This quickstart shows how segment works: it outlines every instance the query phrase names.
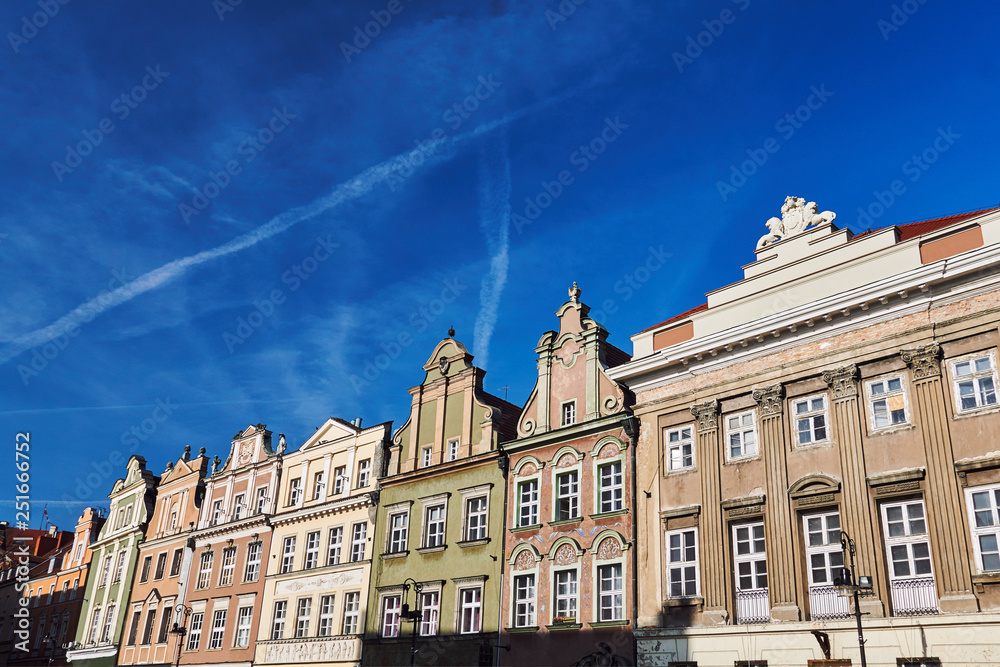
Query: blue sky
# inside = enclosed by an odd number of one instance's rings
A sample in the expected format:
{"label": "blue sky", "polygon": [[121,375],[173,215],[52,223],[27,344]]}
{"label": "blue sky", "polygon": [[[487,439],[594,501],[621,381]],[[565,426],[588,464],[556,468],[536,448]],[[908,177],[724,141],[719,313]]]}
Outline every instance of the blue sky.
{"label": "blue sky", "polygon": [[[9,471],[17,432],[31,432],[33,525],[47,501],[51,520],[67,528],[86,504],[102,504],[129,453],[142,454],[158,475],[188,444],[224,458],[234,432],[259,421],[297,447],[329,416],[402,425],[426,357],[451,325],[488,371],[486,389],[522,403],[536,374],[533,349],[574,279],[617,345],[630,351],[629,335],[703,301],[704,292],[737,280],[786,195],[806,196],[855,231],[998,205],[995,2],[764,3],[758,0],[673,3],[620,0],[287,2],[186,0],[160,3],[10,0],[0,10],[1,149],[0,261],[7,289],[0,292],[0,437],[9,442]],[[2,515],[13,519],[14,478],[10,474]],[[898,180],[904,189],[890,204],[884,193]]]}

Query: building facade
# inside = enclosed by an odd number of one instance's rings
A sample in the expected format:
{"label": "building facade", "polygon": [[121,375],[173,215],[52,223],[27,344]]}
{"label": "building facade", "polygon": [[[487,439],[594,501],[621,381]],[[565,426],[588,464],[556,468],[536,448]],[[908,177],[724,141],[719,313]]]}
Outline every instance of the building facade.
{"label": "building facade", "polygon": [[84,667],[110,667],[116,664],[130,592],[135,572],[139,545],[144,538],[148,520],[154,506],[156,484],[160,480],[146,469],[146,461],[140,456],[132,456],[127,463],[125,478],[116,481],[109,496],[110,504],[108,516],[95,542],[91,544],[92,555],[87,577],[83,604],[73,646],[67,653],[68,660]]}
{"label": "building facade", "polygon": [[520,408],[482,390],[484,371],[472,365],[473,357],[461,343],[450,337],[440,341],[423,367],[425,379],[412,390],[411,416],[394,435],[384,457],[384,468],[379,471],[380,495],[374,543],[375,554],[362,659],[365,665],[409,664],[414,649],[416,664],[494,665],[500,630],[500,601],[502,586],[505,487],[499,443],[513,438]]}
{"label": "building facade", "polygon": [[588,317],[589,307],[579,301],[581,290],[573,283],[569,300],[558,309],[559,330],[544,333],[536,346],[538,378],[518,422],[517,439],[502,444],[511,465],[507,481],[505,564],[502,612],[504,643],[511,647],[500,654],[501,665],[634,664],[632,625],[635,611],[633,482],[634,452],[623,422],[630,419],[631,394],[607,376],[606,370],[627,362],[630,356],[606,342],[608,331]]}
{"label": "building facade", "polygon": [[351,423],[331,417],[295,452],[284,455],[277,511],[272,518],[272,557],[268,560],[255,665],[321,664],[326,665],[357,665],[360,660],[368,599],[377,498],[376,470],[380,469],[383,446],[391,437],[391,421],[362,429],[360,419]]}
{"label": "building facade", "polygon": [[208,470],[209,463],[203,447],[199,456],[191,460],[190,447],[185,447],[184,453],[176,463],[169,464],[156,487],[156,504],[149,523],[146,539],[139,545],[138,562],[127,611],[127,623],[118,658],[118,665],[173,664],[181,648],[182,636],[170,630],[184,626],[184,607],[194,552],[191,537],[197,523],[204,494],[204,477]]}
{"label": "building facade", "polygon": [[1000,310],[1000,210],[992,210],[853,234],[832,224],[833,214],[791,197],[769,227],[741,281],[708,293],[707,303],[635,335],[633,361],[609,372],[634,390],[641,429],[637,466],[639,534],[639,616],[636,630],[640,665],[797,665],[828,658],[861,663],[852,602],[837,587],[871,578],[860,599],[868,665],[997,664],[996,638],[1000,633],[1000,514],[1000,406],[996,397]]}

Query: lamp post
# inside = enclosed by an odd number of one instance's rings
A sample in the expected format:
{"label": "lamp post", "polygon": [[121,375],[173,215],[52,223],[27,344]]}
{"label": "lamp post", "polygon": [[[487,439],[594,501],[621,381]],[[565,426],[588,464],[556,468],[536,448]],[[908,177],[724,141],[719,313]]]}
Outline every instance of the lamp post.
{"label": "lamp post", "polygon": [[856,585],[853,578],[856,572],[855,556],[856,552],[856,544],[843,529],[841,535],[842,550],[850,555],[850,568],[843,567],[840,576],[834,578],[834,585],[840,595],[847,597],[853,595],[854,603],[854,614],[856,618],[858,633],[861,663],[862,667],[867,667],[865,648],[861,618],[862,614],[859,602],[860,591],[871,591],[873,586],[871,577],[866,575],[857,575]]}
{"label": "lamp post", "polygon": [[55,659],[55,655],[54,657],[56,641],[51,635],[47,634],[41,640],[46,647],[49,654],[47,661],[47,665],[52,665]]}
{"label": "lamp post", "polygon": [[175,666],[179,665],[182,644],[187,633],[186,624],[187,618],[190,614],[192,610],[182,603],[175,606],[175,611],[180,615],[181,623],[174,621],[172,629],[167,632],[177,636],[177,644],[175,648]]}
{"label": "lamp post", "polygon": [[420,596],[423,585],[411,578],[407,578],[403,584],[405,601],[410,585],[411,581],[415,592],[415,602],[414,609],[410,611],[408,603],[404,602],[402,605],[400,618],[408,620],[413,622],[413,630],[411,636],[411,652],[410,663],[411,667],[415,664],[415,657],[418,650],[416,647],[416,639],[418,634],[419,624],[422,617],[422,613],[420,609]]}

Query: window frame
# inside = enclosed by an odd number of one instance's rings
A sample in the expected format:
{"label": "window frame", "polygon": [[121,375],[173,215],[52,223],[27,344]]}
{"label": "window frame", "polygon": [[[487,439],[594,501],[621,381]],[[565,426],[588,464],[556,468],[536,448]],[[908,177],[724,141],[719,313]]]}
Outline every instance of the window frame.
{"label": "window frame", "polygon": [[[456,596],[458,604],[456,606],[458,623],[455,624],[461,634],[476,634],[482,631],[483,613],[483,584],[476,584],[457,587]],[[474,610],[476,623],[474,628],[466,629],[465,620],[465,613],[466,609]],[[478,597],[467,604],[466,599],[466,592],[474,592],[478,594]]]}
{"label": "window frame", "polygon": [[320,599],[317,629],[317,637],[328,637],[332,636],[336,596],[335,592],[321,595]]}
{"label": "window frame", "polygon": [[[885,432],[894,429],[912,425],[908,395],[905,379],[901,373],[872,380],[865,382],[869,424],[872,432]],[[903,399],[903,422],[892,423],[892,415],[893,411],[889,410],[888,400],[898,395]],[[886,415],[890,423],[883,426],[878,426],[874,404],[885,401]],[[894,380],[899,381],[900,389],[891,389],[888,384]],[[884,387],[883,391],[877,394],[873,393],[873,389],[877,384]]]}
{"label": "window frame", "polygon": [[[812,395],[795,398],[790,401],[790,407],[792,422],[792,431],[795,447],[799,448],[831,443],[831,433],[829,413],[830,402],[826,393]],[[801,422],[807,421],[810,440],[806,442],[801,441],[803,432]],[[822,401],[822,407],[817,409],[811,405],[818,400]],[[797,411],[800,404],[806,404],[806,411],[801,413]],[[816,422],[818,418],[822,420],[822,424],[817,427]],[[818,437],[820,428],[822,431],[823,438]]]}
{"label": "window frame", "polygon": [[[341,635],[354,635],[358,634],[360,613],[361,595],[360,591],[347,591],[343,593],[344,599],[342,614]],[[350,619],[351,625],[347,625]]]}
{"label": "window frame", "polygon": [[[829,509],[802,515],[803,541],[807,576],[806,581],[808,587],[825,586],[832,586],[835,578],[834,570],[844,567],[844,554],[839,536],[842,526],[839,510],[835,509]],[[815,581],[813,559],[813,555],[824,555],[824,571],[829,577],[829,581]],[[810,534],[817,531],[809,531],[809,519],[819,519],[822,525],[819,532],[826,541],[821,544],[810,545]],[[831,530],[828,519],[836,515],[838,538],[833,541],[829,541],[829,534]],[[836,565],[834,555],[839,554],[840,563]]]}
{"label": "window frame", "polygon": [[368,458],[358,461],[358,484],[357,489],[363,489],[370,485],[371,477],[371,458]]}
{"label": "window frame", "polygon": [[[251,605],[242,605],[237,608],[237,623],[234,633],[233,648],[249,648],[250,642],[254,607]],[[241,643],[241,635],[245,630],[245,636],[242,638],[245,643]],[[244,620],[246,621],[245,627]]]}
{"label": "window frame", "polygon": [[[440,631],[440,620],[441,590],[440,586],[425,586],[420,595],[420,610],[421,614],[419,634],[422,637],[437,636]],[[428,604],[424,598],[432,597],[434,601],[433,604]]]}
{"label": "window frame", "polygon": [[[541,525],[540,511],[541,507],[540,496],[541,477],[540,472],[516,481],[516,518],[515,527],[520,528]],[[524,492],[523,487],[532,486],[534,498],[530,498],[528,502],[524,502]],[[530,522],[525,520],[524,511],[526,507],[532,508],[529,513]]]}
{"label": "window frame", "polygon": [[209,635],[209,641],[205,650],[218,650],[222,648],[224,644],[225,626],[228,614],[228,608],[213,609],[212,624]]}
{"label": "window frame", "polygon": [[270,637],[272,641],[283,639],[287,620],[287,616],[288,600],[276,600],[273,607]]}
{"label": "window frame", "polygon": [[[980,411],[1000,407],[1000,399],[997,395],[998,380],[996,358],[994,350],[964,355],[948,361],[952,384],[952,391],[955,404],[955,410],[958,415],[975,413]],[[976,400],[976,405],[968,408],[962,407],[962,401],[960,385],[967,376],[972,379],[974,390],[973,396]],[[973,371],[968,375],[959,377],[957,373],[957,366],[966,362],[973,366],[976,360],[987,358],[990,365],[989,372],[981,371]],[[981,388],[979,380],[987,376],[992,381],[993,402],[980,404],[979,399]]]}
{"label": "window frame", "polygon": [[538,605],[537,584],[537,572],[517,572],[512,578],[512,603],[514,608],[512,618],[514,622],[513,627],[522,628],[537,627],[537,609]]}
{"label": "window frame", "polygon": [[208,550],[202,552],[199,561],[198,575],[196,579],[196,590],[203,590],[209,588],[211,584],[212,573],[214,569],[214,551]]}
{"label": "window frame", "polygon": [[229,586],[233,585],[235,577],[235,568],[237,557],[237,547],[233,546],[222,549],[222,558],[220,564],[220,571],[218,583],[219,587]]}
{"label": "window frame", "polygon": [[[623,453],[619,455],[603,459],[595,459],[595,515],[608,514],[625,510],[625,474],[626,468]],[[604,468],[617,466],[617,475],[621,480],[615,483],[613,474],[611,484],[605,487]],[[611,508],[605,508],[604,494],[606,490],[611,492]]]}
{"label": "window frame", "polygon": [[300,476],[289,480],[287,507],[295,507],[299,505],[303,496],[302,479]]}
{"label": "window frame", "polygon": [[[391,554],[405,553],[408,551],[409,521],[409,507],[403,509],[387,511],[387,526],[388,524],[387,536],[386,553]],[[396,526],[396,519],[401,518],[403,519],[401,526]]]}
{"label": "window frame", "polygon": [[[751,409],[724,415],[725,438],[724,443],[727,462],[748,460],[758,457],[760,452],[758,435],[756,409]],[[732,439],[733,435],[738,435],[740,440],[740,454],[734,456]],[[749,433],[753,435],[751,444],[754,451],[748,453],[748,443],[745,436]],[[739,419],[739,424],[735,428],[730,425],[730,419]],[[749,416],[752,423],[748,426],[744,424],[744,418]]]}
{"label": "window frame", "polygon": [[[748,591],[769,591],[769,575],[767,571],[766,556],[767,545],[765,528],[762,520],[743,521],[731,523],[731,538],[733,562],[734,588],[735,592]],[[740,564],[747,564],[751,567],[748,575],[740,572]],[[749,577],[752,585],[748,588],[742,588],[742,581],[745,577]],[[738,533],[742,530],[747,530],[747,540],[741,540]],[[740,553],[740,543],[747,542],[748,551]],[[763,543],[762,550],[758,550],[758,541]],[[760,533],[759,539],[754,533],[759,527]],[[764,577],[764,585],[760,585],[760,577]],[[763,573],[758,567],[763,563]]]}
{"label": "window frame", "polygon": [[446,461],[450,462],[458,459],[460,440],[459,438],[452,438],[446,441]]}
{"label": "window frame", "polygon": [[[579,461],[574,465],[553,469],[553,521],[570,521],[582,518],[582,465]],[[575,492],[572,484],[567,493],[563,495],[562,482],[563,478],[575,476]],[[562,517],[562,504],[564,500],[568,500],[568,516]]]}
{"label": "window frame", "polygon": [[[700,597],[701,593],[700,584],[700,547],[698,537],[698,526],[665,530],[665,553],[666,573],[665,580],[668,599],[687,599]],[[687,592],[690,579],[687,572],[688,568],[693,568],[693,575],[694,593]],[[671,538],[676,536],[680,540],[676,547],[671,546]],[[680,550],[679,559],[675,560],[672,553],[676,550]],[[680,587],[680,592],[676,595],[673,588],[676,582]],[[689,533],[692,537],[690,546],[684,542]],[[675,573],[680,574],[680,579],[675,582]],[[689,549],[693,549],[693,559],[689,553]]]}
{"label": "window frame", "polygon": [[[668,472],[677,472],[695,469],[695,456],[694,437],[695,429],[693,423],[672,428],[668,427],[664,429],[665,468]],[[674,465],[674,451],[678,452],[679,465]],[[676,434],[677,439],[672,442],[671,437]],[[689,450],[685,456],[684,450],[685,446]]]}
{"label": "window frame", "polygon": [[[329,527],[328,536],[328,542],[326,564],[327,566],[340,564],[342,560],[344,527],[343,525]],[[335,535],[337,539],[335,543],[334,539]]]}
{"label": "window frame", "polygon": [[199,650],[204,621],[204,610],[197,612],[193,612],[190,619],[187,637],[187,643],[186,650],[191,651]]}
{"label": "window frame", "polygon": [[178,577],[183,564],[184,547],[178,547],[173,552],[173,559],[172,557],[168,578]]}
{"label": "window frame", "polygon": [[560,416],[560,427],[572,426],[578,423],[576,405],[578,400],[574,399],[560,402],[559,414]]}
{"label": "window frame", "polygon": [[259,581],[262,560],[263,546],[261,540],[257,540],[249,543],[248,542],[243,575],[243,583]]}
{"label": "window frame", "polygon": [[[552,570],[552,601],[551,608],[552,624],[556,623],[558,619],[563,619],[560,623],[579,623],[581,619],[580,614],[580,570],[579,561],[572,567],[562,567]],[[564,594],[560,592],[560,575],[572,575],[571,581],[566,584],[571,585],[573,592]],[[572,617],[560,610],[560,605],[565,601],[572,601]],[[566,608],[566,612],[571,610]]]}
{"label": "window frame", "polygon": [[[886,565],[890,582],[935,577],[926,509],[923,499],[894,499],[880,504],[879,511],[882,520],[883,536],[883,545],[885,549]],[[889,515],[890,508],[898,508],[901,512],[901,521],[892,523],[902,523],[903,535],[891,535]],[[896,556],[896,550],[899,546],[905,549],[906,563],[909,573],[904,575],[897,574],[897,563],[901,562]],[[923,533],[912,533],[915,519],[910,516],[910,509],[913,505],[919,507],[920,515],[917,519],[923,526]],[[927,555],[919,556],[914,552],[917,544],[925,545]],[[923,573],[917,573],[918,561],[925,562],[930,571]]]}
{"label": "window frame", "polygon": [[[447,511],[447,504],[443,499],[439,502],[428,503],[423,506],[423,518],[421,536],[421,545],[424,549],[441,547],[446,545]],[[440,509],[440,517],[432,519],[431,514]],[[436,527],[440,530],[433,531],[434,542],[431,544],[432,532],[432,527]]]}
{"label": "window frame", "polygon": [[[357,522],[352,524],[351,539],[351,547],[350,562],[360,562],[364,560],[367,549],[367,521]],[[360,545],[360,554],[357,550]]]}
{"label": "window frame", "polygon": [[306,534],[303,569],[305,570],[318,568],[321,537],[321,531],[311,531]]}
{"label": "window frame", "polygon": [[401,593],[395,592],[393,593],[385,593],[380,596],[379,605],[378,628],[378,636],[384,638],[394,638],[399,636],[401,627]]}
{"label": "window frame", "polygon": [[429,445],[428,446],[424,446],[421,450],[420,468],[424,468],[432,466],[433,452],[433,447]]}
{"label": "window frame", "polygon": [[[622,621],[625,617],[625,594],[626,588],[624,563],[617,561],[610,562],[597,562],[596,567],[595,585],[597,600],[595,607],[595,614],[598,622]],[[618,571],[611,578],[612,582],[618,582],[618,588],[613,588],[608,591],[603,590],[604,570]],[[604,618],[606,596],[612,600],[611,610],[613,618]],[[614,603],[616,596],[618,600],[617,604]]]}
{"label": "window frame", "polygon": [[[966,507],[978,574],[987,574],[1000,573],[1000,484],[989,484],[965,488]],[[991,524],[986,525],[977,525],[979,519],[975,505],[975,496],[979,494],[986,494],[989,505],[978,510],[979,514],[989,511]],[[991,556],[991,561],[996,558],[997,568],[987,568],[984,553],[983,537],[993,538],[993,550],[984,552]]]}
{"label": "window frame", "polygon": [[[338,496],[343,494],[346,487],[349,487],[349,478],[346,472],[348,466],[338,466],[334,468],[334,495]],[[348,485],[344,483],[348,481]]]}
{"label": "window frame", "polygon": [[281,559],[279,562],[279,574],[284,574],[294,571],[296,542],[296,535],[286,535],[282,541],[282,546]]}
{"label": "window frame", "polygon": [[312,596],[305,596],[296,599],[296,614],[293,638],[298,639],[309,638],[309,628],[311,624]]}

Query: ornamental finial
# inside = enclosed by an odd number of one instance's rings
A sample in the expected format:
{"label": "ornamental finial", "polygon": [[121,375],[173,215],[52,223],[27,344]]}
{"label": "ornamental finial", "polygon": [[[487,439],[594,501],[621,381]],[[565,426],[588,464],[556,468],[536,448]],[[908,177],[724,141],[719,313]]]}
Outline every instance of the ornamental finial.
{"label": "ornamental finial", "polygon": [[570,287],[568,291],[571,302],[577,303],[579,302],[579,298],[582,293],[582,291],[578,286],[576,281],[574,281],[571,288]]}

